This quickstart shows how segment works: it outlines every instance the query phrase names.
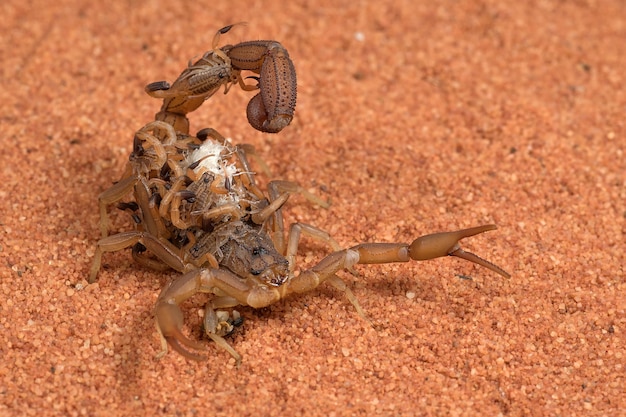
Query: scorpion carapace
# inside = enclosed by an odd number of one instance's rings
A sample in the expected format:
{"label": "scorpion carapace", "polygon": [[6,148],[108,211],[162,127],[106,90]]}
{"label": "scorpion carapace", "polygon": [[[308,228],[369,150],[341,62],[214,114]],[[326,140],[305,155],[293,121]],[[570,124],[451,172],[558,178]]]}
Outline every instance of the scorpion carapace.
{"label": "scorpion carapace", "polygon": [[[161,110],[156,115],[156,120],[165,121],[173,125],[176,131],[189,134],[189,126],[187,113],[194,111],[224,85],[224,93],[228,92],[233,84],[239,84],[243,90],[261,90],[250,101],[247,107],[247,116],[250,124],[259,131],[270,133],[277,133],[291,123],[296,105],[297,83],[295,68],[286,49],[279,42],[265,40],[249,41],[218,48],[220,35],[227,33],[234,25],[229,25],[219,30],[214,37],[211,50],[207,52],[197,61],[189,64],[173,84],[161,81],[148,84],[144,90],[151,96],[164,99]],[[240,72],[248,70],[260,75],[256,77],[247,77],[257,79],[257,85],[246,84]]]}
{"label": "scorpion carapace", "polygon": [[[290,294],[310,291],[325,282],[344,292],[360,316],[365,316],[352,292],[336,274],[344,269],[354,272],[354,265],[426,260],[446,256],[456,256],[483,266],[507,278],[509,274],[493,264],[460,248],[459,240],[495,229],[495,224],[422,236],[409,243],[366,243],[344,249],[324,231],[303,223],[293,223],[286,233],[281,210],[291,195],[301,195],[315,204],[328,208],[326,202],[294,182],[270,180],[265,191],[258,186],[248,160],[255,152],[250,145],[233,145],[214,129],[204,128],[194,136],[189,135],[186,114],[196,108],[223,84],[226,90],[235,82],[245,86],[240,75],[241,69],[259,72],[260,103],[252,105],[256,111],[262,108],[260,125],[274,131],[291,120],[296,90],[287,86],[292,83],[295,88],[295,72],[284,48],[274,41],[258,41],[217,48],[218,36],[230,30],[229,26],[216,33],[212,50],[187,68],[170,88],[161,83],[151,84],[148,89],[151,95],[164,98],[164,105],[155,120],[137,131],[126,171],[118,182],[99,196],[102,238],[97,244],[89,281],[94,282],[99,271],[103,253],[131,248],[133,258],[142,265],[155,270],[173,269],[182,275],[172,278],[159,295],[155,308],[156,326],[162,341],[162,355],[169,345],[188,358],[199,360],[205,358],[206,346],[183,335],[183,314],[178,305],[198,293],[211,294],[204,310],[204,327],[207,335],[239,362],[242,358],[224,339],[239,319],[232,308],[240,305],[258,308],[272,304]],[[295,274],[295,259],[302,234],[326,243],[334,251],[308,270]],[[108,207],[112,203],[131,215],[131,229],[109,236]],[[273,67],[284,66],[280,71],[267,67],[269,61]]]}

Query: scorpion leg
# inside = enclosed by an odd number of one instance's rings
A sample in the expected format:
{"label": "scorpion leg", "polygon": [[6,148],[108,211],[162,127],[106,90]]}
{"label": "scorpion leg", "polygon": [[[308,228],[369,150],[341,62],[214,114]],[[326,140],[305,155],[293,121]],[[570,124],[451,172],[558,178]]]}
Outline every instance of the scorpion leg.
{"label": "scorpion leg", "polygon": [[312,203],[326,209],[330,207],[330,203],[321,199],[321,198],[314,194],[310,192],[306,189],[295,182],[282,180],[272,180],[268,185],[269,192],[275,196],[282,193],[297,194],[301,195]]}
{"label": "scorpion leg", "polygon": [[343,292],[347,299],[352,304],[356,311],[359,316],[373,326],[374,324],[364,311],[354,294],[341,278],[340,278],[335,274],[331,275],[326,281],[339,291]]}
{"label": "scorpion leg", "polygon": [[206,334],[210,338],[220,347],[228,352],[235,360],[238,367],[240,365],[242,356],[223,338],[233,331],[234,327],[233,323],[235,319],[231,320],[230,315],[227,311],[220,311],[216,312],[215,308],[225,308],[237,306],[239,303],[236,299],[226,296],[222,296],[208,302],[205,308],[204,322],[204,326]]}
{"label": "scorpion leg", "polygon": [[255,147],[249,144],[245,143],[243,144],[237,145],[236,149],[237,155],[242,164],[243,171],[248,179],[250,186],[256,187],[253,174],[250,168],[250,164],[248,160],[248,155],[250,155],[255,162],[261,167],[261,171],[270,178],[272,176],[270,168],[262,157],[257,153]]}
{"label": "scorpion leg", "polygon": [[142,214],[142,225],[147,233],[153,236],[158,236],[166,238],[169,238],[169,233],[166,228],[161,217],[159,216],[159,212],[154,197],[159,197],[151,195],[148,183],[143,177],[139,177],[139,179],[136,183],[134,189],[134,193],[139,207]]}
{"label": "scorpion leg", "polygon": [[[135,185],[134,195],[136,199],[136,203],[142,216],[138,225],[144,233],[153,236],[159,236],[163,241],[168,239],[172,236],[159,214],[159,208],[157,207],[156,200],[159,196],[166,193],[165,188],[161,187],[160,180],[153,179],[149,182],[158,188],[162,188],[162,190],[151,193],[149,185],[145,178],[141,177]],[[151,258],[145,254],[147,248],[139,242],[132,246],[132,255],[134,260],[141,265],[147,268],[159,271],[165,271],[171,268],[168,264],[157,258]]]}
{"label": "scorpion leg", "polygon": [[[289,263],[289,270],[291,275],[293,275],[300,237],[303,233],[308,236],[330,245],[334,251],[340,251],[341,247],[338,242],[331,237],[328,233],[320,229],[310,225],[302,223],[293,223],[290,227],[288,238],[288,243],[285,256]],[[371,322],[360,305],[356,297],[341,278],[334,274],[327,279],[330,284],[338,290],[344,293],[357,312],[362,318],[371,323]],[[354,276],[358,275],[352,267],[346,267]]]}
{"label": "scorpion leg", "polygon": [[241,209],[238,204],[232,203],[226,203],[224,205],[200,212],[192,212],[191,214],[197,217],[199,221],[197,222],[199,227],[203,227],[203,225],[213,219],[218,219],[222,217],[241,218],[243,215]]}
{"label": "scorpion leg", "polygon": [[132,256],[134,261],[145,268],[150,269],[161,272],[165,272],[171,269],[169,265],[157,259],[149,257],[145,254],[146,248],[141,243],[137,243],[132,246]]}
{"label": "scorpion leg", "polygon": [[217,50],[217,46],[219,45],[220,36],[227,33],[228,32],[234,27],[239,26],[245,26],[247,22],[240,22],[232,24],[231,24],[224,27],[220,29],[216,32],[212,41],[212,48],[213,50]]}
{"label": "scorpion leg", "polygon": [[[271,202],[280,200],[282,195],[300,194],[313,203],[324,208],[330,207],[330,203],[325,201],[294,182],[279,180],[273,180],[268,185],[269,196]],[[274,211],[265,213],[266,216],[273,215],[273,222],[271,226],[271,235],[274,243],[279,252],[285,253],[286,249],[284,239],[284,225],[280,204]],[[263,218],[252,218],[255,223],[260,224],[264,222]]]}
{"label": "scorpion leg", "polygon": [[119,201],[127,195],[133,188],[138,180],[137,176],[130,176],[119,181],[109,188],[100,194],[98,198],[99,202],[100,218],[100,222],[99,222],[102,238],[108,237],[109,227],[109,219],[107,211],[108,204],[109,205]]}
{"label": "scorpion leg", "polygon": [[290,227],[288,238],[288,242],[285,254],[285,257],[289,263],[289,269],[290,273],[293,273],[298,246],[302,233],[317,240],[329,244],[334,251],[339,251],[342,249],[338,242],[334,239],[326,232],[316,227],[303,223],[293,223]]}
{"label": "scorpion leg", "polygon": [[[159,217],[167,219],[173,221],[170,217],[170,208],[173,213],[175,209],[178,213],[178,207],[176,207],[172,204],[175,199],[180,205],[181,189],[187,185],[188,180],[185,176],[180,176],[174,180],[172,185],[163,197],[159,206]],[[181,229],[185,229],[188,227],[182,227],[173,220],[174,225]]]}
{"label": "scorpion leg", "polygon": [[121,250],[133,246],[139,242],[155,255],[160,260],[175,270],[183,272],[185,269],[185,264],[178,253],[179,249],[166,240],[160,239],[150,234],[138,231],[133,231],[129,232],[124,232],[109,236],[98,241],[97,244],[93,263],[91,268],[88,283],[94,283],[101,265],[101,260],[103,252],[112,252]]}
{"label": "scorpion leg", "polygon": [[99,202],[100,218],[100,228],[103,239],[108,236],[109,226],[109,219],[107,211],[107,206],[114,203],[118,202],[134,189],[135,195],[141,197],[145,195],[145,199],[139,198],[137,202],[144,216],[143,221],[147,224],[149,232],[154,234],[158,230],[156,224],[148,219],[146,215],[148,204],[148,186],[145,179],[139,176],[134,175],[122,179],[100,194],[98,198]]}

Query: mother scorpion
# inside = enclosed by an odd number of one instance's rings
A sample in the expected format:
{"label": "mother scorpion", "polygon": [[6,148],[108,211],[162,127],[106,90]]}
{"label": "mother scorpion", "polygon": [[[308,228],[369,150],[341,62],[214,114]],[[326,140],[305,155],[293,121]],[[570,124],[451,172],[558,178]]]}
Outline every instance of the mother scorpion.
{"label": "mother scorpion", "polygon": [[[101,239],[97,244],[88,282],[95,282],[101,263],[102,254],[131,247],[134,259],[143,266],[158,270],[174,269],[184,275],[171,280],[161,291],[154,310],[156,325],[162,344],[161,356],[167,353],[168,345],[188,359],[205,360],[207,347],[183,335],[183,313],[178,305],[198,293],[213,293],[205,307],[204,328],[207,335],[230,354],[239,366],[242,357],[223,339],[238,321],[238,313],[223,310],[241,305],[259,308],[270,305],[291,294],[308,292],[325,282],[344,292],[360,316],[367,319],[356,298],[336,273],[345,269],[354,273],[353,267],[358,264],[373,264],[427,260],[445,256],[454,256],[473,262],[508,278],[509,274],[497,266],[460,248],[459,240],[496,229],[496,225],[485,225],[461,230],[424,235],[410,243],[365,243],[344,249],[324,231],[304,223],[291,223],[286,237],[281,208],[292,194],[300,194],[310,201],[326,208],[327,203],[295,183],[287,181],[269,181],[266,194],[257,186],[247,156],[257,157],[250,145],[233,145],[214,129],[206,128],[191,137],[187,116],[223,86],[226,94],[234,83],[246,91],[260,89],[248,104],[247,113],[250,124],[259,131],[277,133],[291,122],[296,104],[296,72],[286,49],[277,41],[250,41],[218,48],[220,35],[227,33],[234,25],[230,25],[216,31],[211,50],[186,68],[172,85],[164,81],[148,84],[144,90],[152,97],[163,99],[163,105],[153,121],[135,133],[132,152],[122,178],[99,196]],[[309,269],[295,273],[295,260],[300,238],[303,234],[328,244],[334,251]],[[119,209],[130,212],[135,229],[109,236],[108,206],[116,203]],[[258,85],[247,85],[240,71],[253,71]],[[134,200],[121,202],[130,193]]]}

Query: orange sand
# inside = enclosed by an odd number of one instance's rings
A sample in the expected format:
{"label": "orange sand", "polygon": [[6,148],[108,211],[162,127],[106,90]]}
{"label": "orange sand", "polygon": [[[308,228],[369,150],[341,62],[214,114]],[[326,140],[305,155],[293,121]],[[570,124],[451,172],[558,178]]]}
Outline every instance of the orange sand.
{"label": "orange sand", "polygon": [[[615,415],[626,408],[625,353],[626,128],[626,7],[623,1],[422,1],[319,1],[254,6],[254,2],[220,2],[174,7],[169,2],[7,1],[0,6],[0,49],[2,57],[0,186],[0,415],[126,416],[275,415]],[[256,132],[246,123],[245,106],[251,95],[235,88],[226,96],[219,94],[190,116],[193,132],[210,125],[237,143],[252,143],[268,162],[276,178],[294,180],[334,203],[328,211],[313,207],[300,197],[289,200],[286,220],[311,223],[330,232],[343,246],[369,241],[408,241],[421,234],[494,222],[500,229],[466,241],[464,246],[512,272],[509,280],[461,260],[445,259],[420,263],[359,267],[360,277],[343,276],[377,326],[373,328],[361,319],[341,293],[327,286],[258,311],[241,307],[246,322],[229,341],[245,357],[239,370],[228,354],[209,344],[212,359],[205,363],[190,362],[173,352],[156,361],[159,346],[151,311],[160,290],[170,276],[139,268],[126,251],[107,255],[98,284],[85,285],[98,234],[97,196],[120,175],[131,148],[133,133],[153,118],[161,103],[142,92],[145,83],[175,79],[189,59],[204,53],[216,29],[239,20],[250,24],[223,37],[229,43],[262,38],[279,40],[288,48],[298,73],[298,102],[294,124],[276,136]],[[322,245],[306,240],[299,263],[311,265],[329,250]],[[202,297],[185,305],[188,323],[197,323]]]}

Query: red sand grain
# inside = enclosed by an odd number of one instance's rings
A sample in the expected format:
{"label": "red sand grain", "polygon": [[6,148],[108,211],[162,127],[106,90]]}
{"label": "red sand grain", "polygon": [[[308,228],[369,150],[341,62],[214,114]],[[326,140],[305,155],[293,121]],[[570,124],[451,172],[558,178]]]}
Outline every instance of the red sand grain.
{"label": "red sand grain", "polygon": [[[116,416],[121,415],[617,415],[626,409],[625,353],[626,129],[626,4],[622,1],[414,1],[364,2],[331,1],[264,4],[254,2],[170,5],[162,1],[101,3],[76,0],[18,2],[9,0],[0,5],[0,49],[2,53],[0,197],[0,415]],[[98,284],[85,283],[99,233],[97,196],[119,176],[130,151],[134,132],[152,119],[161,104],[143,93],[145,83],[175,78],[189,59],[206,51],[217,28],[243,20],[249,25],[225,36],[225,43],[262,38],[280,40],[288,49],[298,71],[298,102],[294,124],[277,135],[260,134],[247,125],[244,108],[251,95],[234,88],[227,96],[217,95],[190,116],[193,131],[210,125],[237,142],[253,143],[277,177],[296,181],[334,203],[325,211],[294,197],[285,210],[288,220],[308,222],[328,231],[345,247],[364,241],[408,241],[421,234],[495,222],[499,230],[465,241],[465,247],[501,265],[513,275],[509,280],[460,260],[446,259],[420,263],[359,267],[360,277],[343,275],[376,327],[363,322],[342,294],[327,286],[258,311],[242,307],[245,324],[229,341],[245,357],[239,370],[227,353],[218,349],[207,363],[190,362],[173,353],[156,361],[159,344],[151,316],[156,297],[169,276],[139,268],[127,252],[108,254]],[[314,242],[305,242],[300,262],[309,265],[328,251]],[[199,320],[192,304],[186,309],[188,321]]]}

